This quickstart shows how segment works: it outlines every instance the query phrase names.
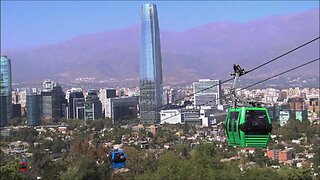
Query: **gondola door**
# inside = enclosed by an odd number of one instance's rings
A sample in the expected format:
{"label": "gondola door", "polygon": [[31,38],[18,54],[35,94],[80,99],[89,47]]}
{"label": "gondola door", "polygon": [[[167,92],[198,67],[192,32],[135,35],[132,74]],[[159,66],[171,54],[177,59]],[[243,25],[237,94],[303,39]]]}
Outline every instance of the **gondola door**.
{"label": "gondola door", "polygon": [[236,146],[240,145],[240,137],[239,130],[238,126],[240,122],[241,112],[240,114],[241,108],[239,112],[239,109],[235,109],[237,110],[230,115],[232,116],[230,116],[233,122],[233,127],[232,125],[233,131],[232,130],[233,134],[234,141]]}
{"label": "gondola door", "polygon": [[232,129],[233,129],[232,126],[233,123],[230,118],[231,113],[230,110],[231,112],[230,108],[226,119],[226,132],[229,146],[230,145],[234,145],[234,139]]}
{"label": "gondola door", "polygon": [[239,140],[238,129],[237,124],[238,126],[239,114],[240,114],[238,110],[237,112],[237,109],[229,109],[229,111],[227,119],[227,126],[228,144],[231,145],[235,145],[239,144]]}
{"label": "gondola door", "polygon": [[236,111],[230,113],[230,120],[232,129],[231,130],[233,138],[234,144],[235,145],[239,145],[239,140],[240,142],[239,138],[238,127],[239,120],[240,114],[239,116],[240,112],[239,113],[238,109],[235,109]]}

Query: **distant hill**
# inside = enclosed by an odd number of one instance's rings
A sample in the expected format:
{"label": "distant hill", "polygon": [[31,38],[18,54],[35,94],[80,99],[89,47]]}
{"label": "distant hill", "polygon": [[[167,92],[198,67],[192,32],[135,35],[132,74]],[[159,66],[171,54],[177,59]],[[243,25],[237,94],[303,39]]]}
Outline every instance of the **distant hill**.
{"label": "distant hill", "polygon": [[[302,13],[268,17],[242,24],[235,22],[222,22],[209,24],[179,32],[173,32],[161,31],[161,40],[163,67],[163,72],[165,84],[173,84],[187,82],[191,82],[200,78],[227,79],[234,63],[241,64],[244,68],[249,69],[279,55],[284,52],[314,38],[319,36],[319,9]],[[103,80],[108,79],[120,80],[129,78],[138,79],[139,74],[140,28],[138,24],[124,29],[80,36],[61,43],[25,51],[12,51],[3,53],[12,58],[13,78],[15,82],[49,79],[57,80],[59,79],[72,80],[79,77],[92,77]],[[311,45],[292,54],[248,76],[257,77],[264,77],[309,60],[319,57],[319,40]],[[314,64],[288,75],[313,76],[319,76],[319,64]]]}

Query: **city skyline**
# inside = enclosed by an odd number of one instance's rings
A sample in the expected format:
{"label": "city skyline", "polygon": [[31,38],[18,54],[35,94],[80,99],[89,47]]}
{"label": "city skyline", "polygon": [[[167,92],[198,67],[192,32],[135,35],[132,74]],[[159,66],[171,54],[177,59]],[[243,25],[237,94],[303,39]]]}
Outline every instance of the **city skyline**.
{"label": "city skyline", "polygon": [[[34,48],[45,45],[60,43],[80,35],[96,33],[121,29],[131,26],[139,23],[139,7],[145,2],[87,2],[83,1],[79,2],[56,2],[52,1],[42,2],[1,1],[1,46],[2,50],[9,50],[30,48]],[[297,1],[273,2],[247,2],[231,1],[223,2],[219,1],[207,2],[182,2],[178,1],[162,2],[156,2],[163,13],[161,15],[161,26],[163,30],[177,32],[196,27],[209,23],[222,22],[231,22],[246,23],[253,20],[273,16],[298,13],[313,9],[319,9],[319,2],[313,1],[305,1],[301,2]],[[179,12],[175,9],[179,6]],[[119,13],[124,11],[127,13]],[[113,16],[117,14],[121,16]]]}
{"label": "city skyline", "polygon": [[320,122],[319,69],[320,55],[319,8],[315,9],[320,2],[306,1],[269,1],[265,2],[213,1],[190,2],[168,1],[153,2],[137,1],[70,1],[11,2],[1,0],[1,37],[0,72],[0,102],[1,158],[0,169],[1,179],[229,179],[318,179],[320,172],[320,148],[319,126]]}

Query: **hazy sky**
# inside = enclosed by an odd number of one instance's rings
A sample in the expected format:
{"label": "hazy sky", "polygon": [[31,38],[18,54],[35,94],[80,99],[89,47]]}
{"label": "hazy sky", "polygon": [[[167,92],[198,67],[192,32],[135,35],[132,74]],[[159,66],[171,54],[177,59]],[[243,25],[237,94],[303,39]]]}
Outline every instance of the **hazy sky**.
{"label": "hazy sky", "polygon": [[180,31],[208,23],[226,21],[234,21],[244,23],[252,20],[274,15],[279,15],[292,13],[303,12],[307,10],[319,8],[319,1],[294,1],[274,2],[270,1],[262,2],[255,2],[251,1],[243,2],[227,1],[229,2],[215,1],[185,1],[163,1],[159,2],[153,1],[120,1],[122,2],[111,1],[107,2],[103,1],[35,1],[5,1],[1,0],[1,48],[6,50],[23,48],[21,49],[29,48],[61,42],[80,35],[113,30],[127,27],[139,23],[141,5],[145,3],[157,3],[160,25],[161,29],[169,31]]}

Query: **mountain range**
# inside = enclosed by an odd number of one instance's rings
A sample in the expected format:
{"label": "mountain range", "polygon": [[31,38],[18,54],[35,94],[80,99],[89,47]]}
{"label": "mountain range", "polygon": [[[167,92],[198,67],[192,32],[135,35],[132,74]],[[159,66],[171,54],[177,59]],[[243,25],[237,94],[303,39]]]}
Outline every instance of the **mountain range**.
{"label": "mountain range", "polygon": [[[219,22],[207,24],[178,32],[172,32],[161,30],[161,47],[163,67],[164,84],[175,84],[192,82],[200,78],[227,79],[232,71],[232,64],[239,64],[246,69],[250,69],[302,44],[319,36],[319,9],[299,13],[268,17],[244,23],[230,22]],[[58,80],[72,80],[82,77],[96,78],[98,80],[119,80],[132,79],[138,82],[139,76],[140,28],[138,24],[127,28],[113,31],[84,35],[60,43],[22,51],[7,51],[1,52],[10,58],[12,62],[13,82],[23,82],[47,79]],[[319,57],[319,40],[270,64],[246,76],[257,78],[267,77],[308,61]],[[319,76],[319,62],[297,70],[287,76]]]}

